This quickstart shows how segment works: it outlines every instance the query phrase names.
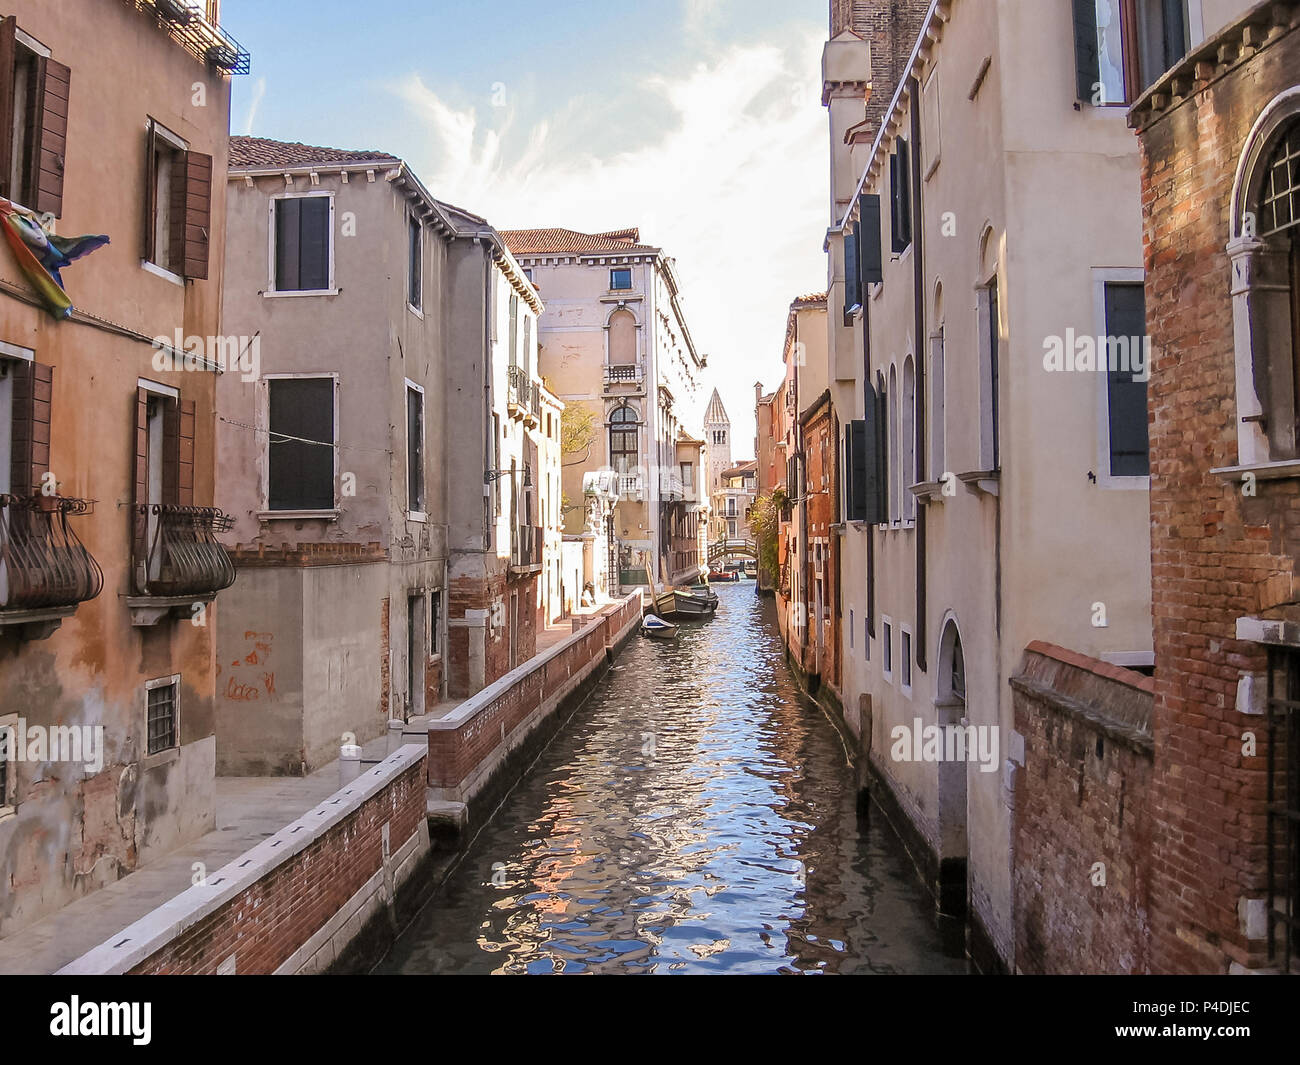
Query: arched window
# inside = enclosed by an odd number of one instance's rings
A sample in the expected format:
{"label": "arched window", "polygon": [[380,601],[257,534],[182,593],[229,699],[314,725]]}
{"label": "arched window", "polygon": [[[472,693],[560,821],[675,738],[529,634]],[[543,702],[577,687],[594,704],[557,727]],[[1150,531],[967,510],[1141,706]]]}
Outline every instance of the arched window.
{"label": "arched window", "polygon": [[914,361],[909,355],[904,362],[902,393],[902,435],[900,450],[901,479],[900,486],[902,515],[905,520],[914,520],[916,515],[916,498],[908,488],[917,482],[915,456],[915,417],[916,409]]}
{"label": "arched window", "polygon": [[611,413],[609,421],[610,455],[611,466],[621,475],[627,475],[635,469],[638,459],[638,421],[636,413],[632,408],[625,405],[617,408]]}
{"label": "arched window", "polygon": [[1235,329],[1239,462],[1243,465],[1300,458],[1300,86],[1275,99],[1256,123],[1240,162],[1233,197],[1233,237],[1227,249],[1232,265],[1232,289]]}
{"label": "arched window", "polygon": [[960,635],[955,621],[950,617],[945,625],[940,639],[937,681],[938,687],[936,705],[941,711],[940,718],[947,723],[958,723],[965,709],[966,699],[966,682],[963,651]]}
{"label": "arched window", "polygon": [[900,516],[899,501],[899,465],[897,457],[899,453],[899,418],[896,369],[891,364],[888,381],[888,442],[887,449],[888,471],[888,517],[891,522],[898,521]]}
{"label": "arched window", "polygon": [[609,364],[614,365],[633,365],[637,360],[637,352],[636,319],[631,312],[625,309],[619,309],[609,318]]}

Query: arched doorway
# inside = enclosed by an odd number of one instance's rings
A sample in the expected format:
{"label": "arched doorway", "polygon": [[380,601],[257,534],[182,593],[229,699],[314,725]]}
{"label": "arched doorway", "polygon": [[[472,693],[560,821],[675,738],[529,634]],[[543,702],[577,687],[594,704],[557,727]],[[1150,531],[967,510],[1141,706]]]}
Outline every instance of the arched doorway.
{"label": "arched doorway", "polygon": [[[973,763],[955,760],[938,762],[939,875],[939,909],[944,915],[961,916],[966,912],[968,890],[967,881],[968,838],[967,831],[967,774]],[[947,730],[964,728],[966,713],[966,684],[963,646],[955,617],[948,615],[942,627],[939,645],[935,706],[938,724],[945,730],[945,750],[949,750]]]}

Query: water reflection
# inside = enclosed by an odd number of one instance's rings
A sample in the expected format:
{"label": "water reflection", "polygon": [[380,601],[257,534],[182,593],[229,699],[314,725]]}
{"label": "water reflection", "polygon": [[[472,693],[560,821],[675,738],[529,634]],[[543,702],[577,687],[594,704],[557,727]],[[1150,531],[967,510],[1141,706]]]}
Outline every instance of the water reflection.
{"label": "water reflection", "polygon": [[679,642],[634,639],[605,679],[473,844],[459,867],[378,969],[382,972],[572,973],[577,972],[965,972],[959,928],[936,928],[931,905],[896,839],[878,815],[870,824],[858,816],[852,776],[839,736],[820,711],[801,702],[785,665],[770,608],[747,583],[719,589],[724,603],[712,623],[684,627]]}

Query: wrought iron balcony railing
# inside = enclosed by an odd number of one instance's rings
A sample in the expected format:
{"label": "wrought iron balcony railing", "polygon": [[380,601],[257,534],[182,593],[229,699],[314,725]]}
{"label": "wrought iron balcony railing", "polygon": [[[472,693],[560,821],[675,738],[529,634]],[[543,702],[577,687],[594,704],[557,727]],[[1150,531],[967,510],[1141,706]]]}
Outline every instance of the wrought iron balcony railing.
{"label": "wrought iron balcony railing", "polygon": [[643,379],[643,374],[639,364],[607,364],[604,368],[604,380],[607,387],[613,384],[640,384]]}
{"label": "wrought iron balcony railing", "polygon": [[521,411],[528,406],[529,388],[529,377],[527,371],[521,366],[512,365],[507,367],[507,400],[511,414]]}
{"label": "wrought iron balcony railing", "polygon": [[216,508],[168,504],[139,504],[134,507],[133,568],[136,595],[160,597],[214,594],[234,584],[236,572],[225,549],[216,539],[216,533],[230,531],[235,520]]}
{"label": "wrought iron balcony railing", "polygon": [[21,497],[0,494],[0,611],[23,611],[68,607],[95,598],[103,588],[103,573],[97,562],[76,536],[68,521],[69,516],[87,513],[91,508],[89,501],[52,496]]}
{"label": "wrought iron balcony railing", "polygon": [[541,409],[541,401],[540,386],[536,383],[532,383],[529,388],[529,408],[534,418],[540,419]]}

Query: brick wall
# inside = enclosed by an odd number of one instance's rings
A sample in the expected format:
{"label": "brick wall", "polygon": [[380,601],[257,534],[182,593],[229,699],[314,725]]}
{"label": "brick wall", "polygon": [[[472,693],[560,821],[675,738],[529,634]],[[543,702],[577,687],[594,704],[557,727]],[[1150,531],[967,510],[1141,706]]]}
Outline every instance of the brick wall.
{"label": "brick wall", "polygon": [[588,622],[575,636],[542,655],[468,701],[442,721],[434,722],[429,733],[428,784],[443,798],[466,802],[479,787],[479,779],[493,762],[521,742],[520,728],[541,711],[547,713],[600,661],[641,614],[640,595],[633,595]]}
{"label": "brick wall", "polygon": [[[1147,315],[1154,353],[1149,399],[1151,441],[1152,599],[1156,661],[1154,724],[1153,968],[1159,971],[1221,973],[1234,962],[1253,968],[1263,964],[1264,943],[1247,939],[1239,911],[1243,901],[1263,898],[1265,886],[1265,745],[1260,719],[1237,711],[1238,679],[1265,666],[1259,645],[1236,640],[1236,619],[1264,610],[1277,582],[1290,588],[1300,550],[1300,483],[1294,480],[1260,481],[1254,498],[1210,471],[1237,464],[1234,334],[1228,256],[1230,200],[1236,165],[1252,125],[1273,96],[1297,82],[1300,60],[1300,6],[1280,2],[1251,12],[1265,24],[1232,27],[1175,71],[1164,93],[1135,110],[1129,121],[1140,129],[1145,227]],[[1259,732],[1258,757],[1243,756],[1243,733]],[[1276,615],[1296,618],[1295,596],[1287,594]]]}
{"label": "brick wall", "polygon": [[1141,675],[1045,643],[1028,646],[1017,674],[1011,678],[1015,729],[1024,742],[1023,759],[1014,748],[1009,752],[1017,762],[1013,814],[1013,909],[1016,969],[1023,973],[1140,973],[1149,970],[1149,944],[1152,748],[1150,723],[1154,683]]}
{"label": "brick wall", "polygon": [[[392,875],[391,864],[402,850],[409,858],[413,844],[423,842],[427,850],[427,834],[420,834],[426,814],[426,753],[410,744],[286,828],[211,875],[205,885],[195,886],[61,970],[66,974],[116,973],[145,974],[213,974],[233,957],[237,974],[271,974],[311,946],[379,872]],[[360,929],[366,910],[358,910],[354,927],[332,946],[342,949],[350,932]],[[383,849],[383,826],[388,825],[390,866],[386,870]]]}
{"label": "brick wall", "polygon": [[868,41],[871,47],[872,79],[871,99],[867,102],[866,115],[874,134],[898,84],[916,41],[931,0],[831,0],[831,37],[847,27]]}

